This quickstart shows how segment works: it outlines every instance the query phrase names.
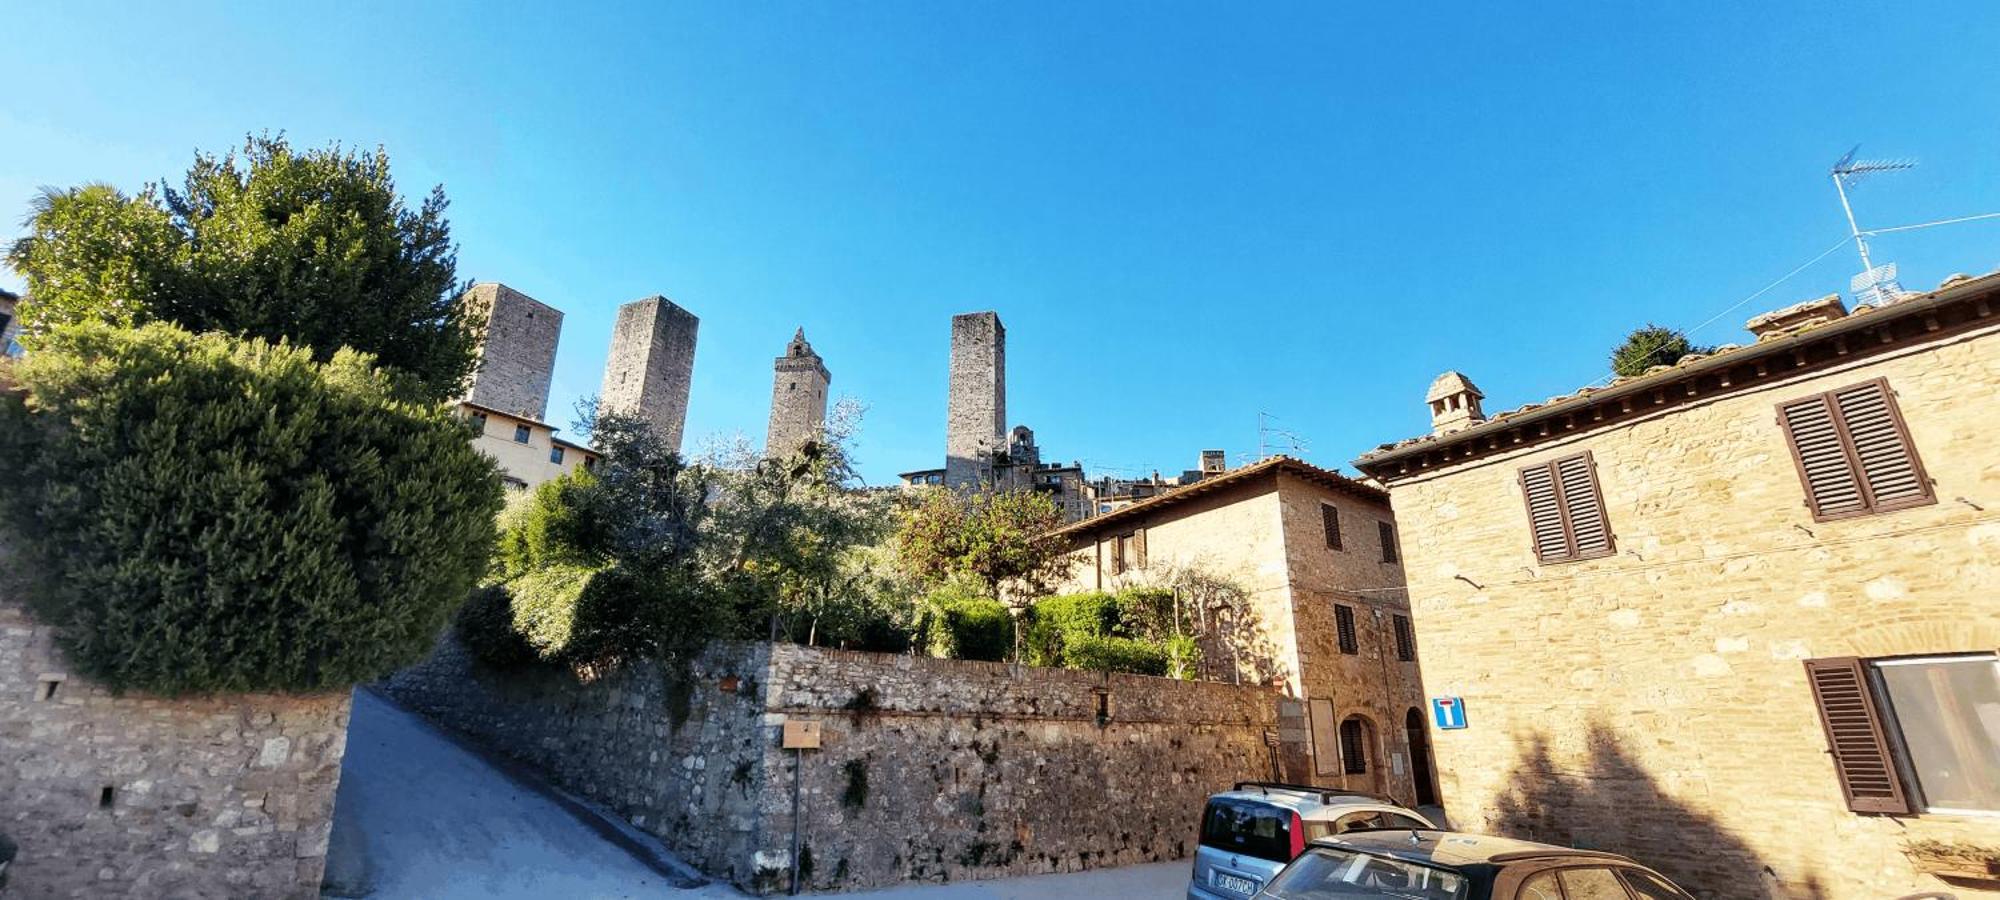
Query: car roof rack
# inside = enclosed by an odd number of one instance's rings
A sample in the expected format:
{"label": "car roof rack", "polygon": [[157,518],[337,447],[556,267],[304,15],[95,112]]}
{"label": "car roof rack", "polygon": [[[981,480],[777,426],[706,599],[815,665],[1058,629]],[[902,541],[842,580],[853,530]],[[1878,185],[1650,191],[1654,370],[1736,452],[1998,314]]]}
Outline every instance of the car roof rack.
{"label": "car roof rack", "polygon": [[1255,781],[1243,781],[1234,783],[1232,790],[1241,791],[1254,788],[1267,793],[1273,790],[1313,795],[1319,797],[1323,803],[1331,803],[1335,797],[1355,797],[1384,802],[1392,802],[1387,798],[1377,794],[1360,791],[1277,782]]}

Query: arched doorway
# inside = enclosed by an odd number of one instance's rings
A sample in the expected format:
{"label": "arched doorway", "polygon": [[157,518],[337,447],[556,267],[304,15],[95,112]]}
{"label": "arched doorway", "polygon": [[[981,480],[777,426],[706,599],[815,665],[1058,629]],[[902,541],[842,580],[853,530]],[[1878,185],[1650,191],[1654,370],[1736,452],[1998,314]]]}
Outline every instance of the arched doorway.
{"label": "arched doorway", "polygon": [[1384,787],[1376,758],[1376,736],[1373,724],[1365,717],[1357,714],[1348,717],[1339,725],[1339,742],[1341,750],[1343,785],[1350,789],[1360,789],[1382,794]]}
{"label": "arched doorway", "polygon": [[1426,720],[1418,708],[1410,708],[1405,721],[1417,805],[1422,806],[1431,806],[1440,804],[1434,775]]}

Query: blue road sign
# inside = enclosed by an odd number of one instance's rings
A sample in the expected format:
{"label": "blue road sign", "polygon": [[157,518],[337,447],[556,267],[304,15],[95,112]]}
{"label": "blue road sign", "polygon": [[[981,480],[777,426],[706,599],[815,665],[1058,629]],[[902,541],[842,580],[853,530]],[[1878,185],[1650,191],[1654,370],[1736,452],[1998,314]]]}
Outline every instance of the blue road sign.
{"label": "blue road sign", "polygon": [[1463,729],[1468,726],[1463,699],[1456,697],[1437,697],[1431,699],[1433,718],[1437,728],[1441,730]]}

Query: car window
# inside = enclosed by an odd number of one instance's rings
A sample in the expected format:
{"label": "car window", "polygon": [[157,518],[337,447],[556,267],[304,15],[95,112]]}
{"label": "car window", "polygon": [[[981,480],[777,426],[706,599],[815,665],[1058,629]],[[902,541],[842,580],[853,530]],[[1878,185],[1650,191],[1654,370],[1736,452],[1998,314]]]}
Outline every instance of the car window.
{"label": "car window", "polygon": [[1394,898],[1398,900],[1464,900],[1469,888],[1468,878],[1455,871],[1339,848],[1320,847],[1309,850],[1276,876],[1261,895],[1282,900],[1365,900],[1369,898]]}
{"label": "car window", "polygon": [[1558,874],[1566,900],[1629,900],[1629,896],[1617,876],[1608,868],[1576,868],[1560,870]]}
{"label": "car window", "polygon": [[1412,817],[1394,813],[1388,813],[1383,813],[1384,827],[1395,829],[1428,830],[1433,827]]}
{"label": "car window", "polygon": [[1383,813],[1376,811],[1356,811],[1335,818],[1333,830],[1335,834],[1360,831],[1383,829]]}
{"label": "car window", "polygon": [[1631,889],[1637,896],[1646,900],[1690,900],[1689,895],[1665,880],[1651,873],[1636,869],[1620,869],[1619,873]]}
{"label": "car window", "polygon": [[1517,900],[1564,900],[1553,872],[1544,872],[1531,877],[1522,883],[1516,894]]}
{"label": "car window", "polygon": [[1292,815],[1290,811],[1251,801],[1217,799],[1211,801],[1204,816],[1200,844],[1221,850],[1278,862],[1288,862],[1292,857],[1292,842],[1291,835]]}

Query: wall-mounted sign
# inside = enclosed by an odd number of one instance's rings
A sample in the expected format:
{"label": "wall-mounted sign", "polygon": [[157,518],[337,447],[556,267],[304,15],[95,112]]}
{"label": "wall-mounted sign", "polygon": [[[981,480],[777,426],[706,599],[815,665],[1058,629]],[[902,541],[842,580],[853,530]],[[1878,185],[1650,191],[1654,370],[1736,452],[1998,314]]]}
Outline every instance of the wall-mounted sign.
{"label": "wall-mounted sign", "polygon": [[1467,727],[1467,719],[1463,699],[1458,697],[1437,697],[1431,699],[1433,718],[1436,727],[1441,730],[1463,729]]}
{"label": "wall-mounted sign", "polygon": [[798,750],[809,749],[819,749],[821,745],[821,727],[819,721],[797,720],[788,720],[783,724],[781,748]]}

